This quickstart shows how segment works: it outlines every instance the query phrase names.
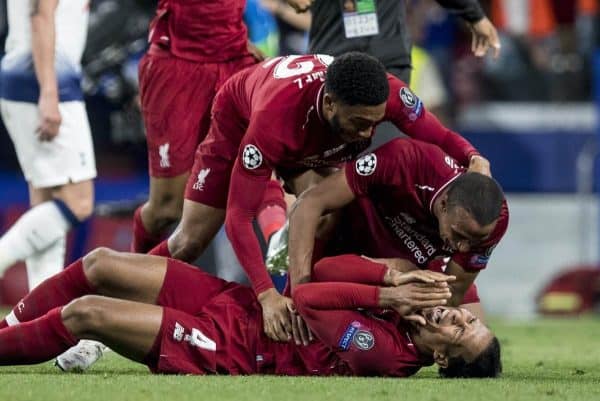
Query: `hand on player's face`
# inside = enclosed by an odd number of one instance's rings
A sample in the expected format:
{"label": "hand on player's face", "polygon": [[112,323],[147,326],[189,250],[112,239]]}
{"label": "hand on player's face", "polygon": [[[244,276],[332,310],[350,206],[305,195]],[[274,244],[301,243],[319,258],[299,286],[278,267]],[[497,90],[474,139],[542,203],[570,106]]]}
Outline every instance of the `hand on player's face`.
{"label": "hand on player's face", "polygon": [[430,348],[446,355],[450,358],[457,357],[461,357],[469,362],[476,358],[485,348],[490,342],[493,337],[493,333],[476,317],[467,309],[440,306],[438,307],[423,309],[420,314],[425,320],[425,325],[414,325],[417,329],[417,334],[423,344]]}
{"label": "hand on player's face", "polygon": [[375,125],[384,118],[385,114],[386,102],[376,106],[367,106],[359,105],[351,106],[330,100],[329,108],[330,114],[329,122],[332,130],[335,134],[340,136],[342,140],[349,143],[370,138],[373,134]]}
{"label": "hand on player's face", "polygon": [[477,223],[471,214],[461,207],[455,207],[451,208],[444,206],[443,212],[438,218],[440,234],[445,246],[457,252],[468,252],[473,248],[482,243],[492,232],[495,226],[495,222],[483,227]]}

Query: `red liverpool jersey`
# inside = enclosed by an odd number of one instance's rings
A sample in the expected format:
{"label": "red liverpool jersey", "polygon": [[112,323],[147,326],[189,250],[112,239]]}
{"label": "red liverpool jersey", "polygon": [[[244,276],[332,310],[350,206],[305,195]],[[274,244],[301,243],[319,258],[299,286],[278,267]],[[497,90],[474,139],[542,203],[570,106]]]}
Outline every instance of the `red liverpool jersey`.
{"label": "red liverpool jersey", "polygon": [[221,62],[243,57],[248,55],[247,44],[248,39],[246,26],[243,21],[243,14],[245,6],[245,0],[160,0],[157,9],[156,15],[150,26],[149,41],[167,47],[174,56],[198,62]]}
{"label": "red liverpool jersey", "polygon": [[[272,285],[263,263],[262,256],[251,226],[251,221],[262,198],[264,190],[273,170],[285,178],[310,168],[336,166],[343,161],[352,159],[369,146],[370,139],[347,143],[332,131],[321,110],[326,70],[333,57],[319,55],[276,57],[237,74],[226,83],[217,96],[227,96],[234,104],[230,117],[239,128],[237,132],[222,132],[212,129],[201,146],[214,154],[222,155],[237,154],[231,177],[230,189],[227,207],[226,229],[233,246],[255,289],[260,292]],[[466,166],[469,161],[469,157],[477,152],[468,141],[441,125],[433,115],[427,112],[421,102],[402,81],[389,74],[390,91],[384,120],[391,121],[406,134],[416,139],[437,144]],[[222,112],[215,106],[212,113]]]}
{"label": "red liverpool jersey", "polygon": [[351,206],[354,227],[351,231],[355,237],[352,242],[356,245],[363,246],[362,251],[373,257],[403,257],[422,267],[426,266],[434,257],[449,256],[466,270],[475,271],[485,268],[493,249],[505,233],[508,225],[508,209],[505,201],[499,219],[493,232],[482,244],[466,253],[459,253],[445,247],[439,233],[438,222],[432,211],[434,202],[439,194],[456,178],[465,171],[456,161],[434,145],[403,139],[395,139],[382,146],[372,153],[362,157],[355,162],[345,164],[345,172],[349,185],[357,197],[356,203]]}

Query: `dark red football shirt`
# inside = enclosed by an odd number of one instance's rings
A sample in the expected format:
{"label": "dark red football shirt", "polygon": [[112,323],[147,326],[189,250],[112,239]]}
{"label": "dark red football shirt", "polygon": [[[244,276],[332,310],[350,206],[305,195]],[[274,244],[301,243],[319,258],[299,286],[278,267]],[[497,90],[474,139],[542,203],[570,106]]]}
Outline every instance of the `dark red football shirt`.
{"label": "dark red football shirt", "polygon": [[299,285],[293,295],[295,305],[317,339],[307,346],[298,346],[292,341],[284,343],[275,342],[266,337],[262,329],[262,315],[254,294],[246,287],[234,285],[216,297],[203,308],[203,314],[212,320],[214,330],[207,332],[218,344],[214,353],[205,353],[210,363],[205,367],[210,371],[235,374],[246,374],[253,373],[287,375],[340,375],[405,377],[414,374],[423,366],[430,365],[433,361],[421,354],[411,340],[409,326],[396,312],[379,309],[379,287],[382,283],[385,267],[356,256],[339,256],[321,260],[315,268],[314,277],[317,282]]}
{"label": "dark red football shirt", "polygon": [[248,39],[246,26],[243,21],[243,15],[246,0],[159,0],[156,15],[150,26],[149,41],[168,48],[174,56],[197,62],[222,62],[243,57],[249,55],[247,48]]}
{"label": "dark red football shirt", "polygon": [[480,245],[466,253],[459,253],[445,247],[439,233],[438,222],[432,211],[434,202],[441,192],[455,179],[465,171],[455,160],[442,151],[439,147],[426,143],[399,138],[390,141],[373,152],[345,165],[345,172],[348,183],[354,193],[358,197],[349,210],[353,217],[349,223],[355,226],[349,231],[354,237],[351,242],[367,255],[375,257],[402,257],[410,260],[418,266],[424,267],[436,257],[449,256],[467,271],[477,271],[485,268],[493,249],[506,232],[509,216],[506,202],[504,202],[499,220],[490,236]]}
{"label": "dark red football shirt", "polygon": [[[240,149],[233,168],[227,208],[226,229],[234,249],[258,294],[273,286],[262,260],[262,254],[251,224],[261,200],[267,183],[273,171],[286,178],[310,168],[336,166],[341,162],[352,159],[369,146],[370,139],[352,143],[345,143],[332,132],[327,121],[323,118],[321,101],[324,93],[325,70],[333,58],[321,55],[276,57],[237,74],[226,83],[221,91],[230,91],[237,112],[230,118],[239,120],[239,125],[245,128],[243,134],[221,133],[222,138],[207,137],[206,141]],[[478,153],[470,143],[454,132],[442,126],[434,116],[426,111],[422,103],[410,90],[407,85],[392,75],[388,75],[390,90],[384,121],[391,121],[402,131],[413,138],[439,145],[464,165],[468,165],[469,157]]]}

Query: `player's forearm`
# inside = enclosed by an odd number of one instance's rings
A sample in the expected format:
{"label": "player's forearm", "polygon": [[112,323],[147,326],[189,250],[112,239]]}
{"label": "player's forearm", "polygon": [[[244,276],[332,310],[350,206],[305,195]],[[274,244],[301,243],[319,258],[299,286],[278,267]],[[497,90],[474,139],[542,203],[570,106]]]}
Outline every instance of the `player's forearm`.
{"label": "player's forearm", "polygon": [[448,9],[453,11],[464,19],[468,22],[473,23],[478,21],[482,19],[485,15],[478,0],[436,0],[439,4]]}
{"label": "player's forearm", "polygon": [[344,255],[325,258],[316,263],[313,269],[312,276],[314,282],[350,282],[375,285],[391,285],[391,283],[385,281],[388,276],[388,268],[384,265],[356,255]]}
{"label": "player's forearm", "polygon": [[302,313],[312,310],[353,310],[359,308],[375,308],[380,307],[379,287],[369,285],[353,283],[342,283],[329,282],[325,283],[306,283],[298,285],[294,290],[292,294],[296,308]]}
{"label": "player's forearm", "polygon": [[227,214],[225,225],[226,232],[238,259],[247,275],[254,290],[257,295],[269,289],[274,288],[271,278],[262,259],[262,255],[259,244],[252,226],[252,218],[235,210],[230,210]]}
{"label": "player's forearm", "polygon": [[443,126],[439,121],[432,113],[426,112],[425,115],[414,123],[409,126],[409,131],[412,138],[437,145],[463,166],[468,166],[470,161],[471,156],[479,154],[476,148],[467,140],[455,132]]}
{"label": "player's forearm", "polygon": [[465,285],[465,283],[455,282],[450,284],[451,297],[448,301],[448,306],[452,306],[457,307],[463,304],[463,300],[466,293],[470,285]]}
{"label": "player's forearm", "polygon": [[311,279],[312,261],[314,242],[315,237],[320,218],[324,212],[323,208],[309,197],[299,199],[290,214],[290,221],[289,242],[288,246],[290,263],[289,270],[289,282],[292,290],[299,284],[309,282]]}
{"label": "player's forearm", "polygon": [[58,95],[58,88],[54,62],[55,60],[55,20],[54,13],[56,6],[56,1],[32,1],[31,18],[32,54],[35,72],[40,88],[40,93],[47,95]]}

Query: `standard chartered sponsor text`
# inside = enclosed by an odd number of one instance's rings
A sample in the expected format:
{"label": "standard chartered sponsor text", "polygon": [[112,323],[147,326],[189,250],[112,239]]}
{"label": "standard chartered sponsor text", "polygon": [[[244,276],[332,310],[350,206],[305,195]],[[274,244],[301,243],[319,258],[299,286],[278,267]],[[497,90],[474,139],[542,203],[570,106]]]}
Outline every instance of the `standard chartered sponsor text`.
{"label": "standard chartered sponsor text", "polygon": [[396,235],[397,235],[407,248],[413,255],[418,264],[425,264],[431,256],[435,254],[436,249],[425,235],[417,231],[400,216],[396,216],[392,217],[386,216],[385,219]]}

